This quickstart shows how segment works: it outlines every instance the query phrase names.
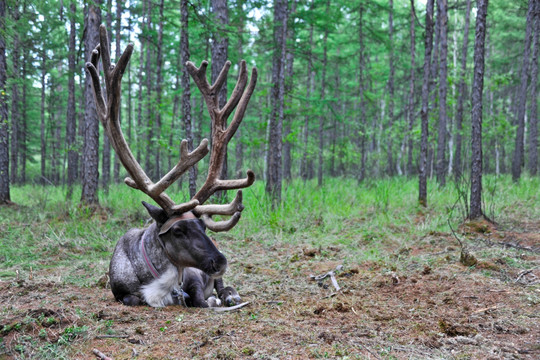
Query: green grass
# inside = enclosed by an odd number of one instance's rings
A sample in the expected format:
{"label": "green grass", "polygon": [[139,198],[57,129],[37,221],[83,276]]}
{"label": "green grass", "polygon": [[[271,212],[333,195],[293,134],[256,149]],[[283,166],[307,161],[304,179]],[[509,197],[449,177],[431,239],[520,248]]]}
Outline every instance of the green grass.
{"label": "green grass", "polygon": [[[231,232],[212,235],[232,248],[240,248],[245,238],[266,245],[285,243],[317,247],[340,246],[351,253],[351,261],[394,261],[395,257],[389,249],[400,250],[434,232],[450,233],[448,221],[456,228],[463,222],[461,205],[454,206],[459,196],[456,187],[451,184],[441,189],[433,181],[428,184],[428,209],[417,205],[417,181],[401,178],[385,179],[358,184],[354,179],[325,179],[325,185],[319,189],[313,181],[304,182],[296,180],[283,185],[283,204],[272,211],[264,191],[264,184],[259,181],[244,191],[245,208],[240,222]],[[76,189],[72,200],[65,200],[65,189],[61,187],[27,185],[12,187],[12,199],[18,206],[0,208],[0,278],[13,278],[17,271],[59,275],[62,281],[90,286],[107,269],[109,258],[116,242],[129,228],[144,226],[149,217],[139,201],[149,199],[143,194],[120,183],[111,187],[108,194],[99,193],[102,209],[95,211],[79,206],[80,189]],[[509,177],[486,176],[484,183],[485,210],[501,224],[511,226],[516,219],[540,219],[539,178],[525,178],[515,185]],[[187,195],[175,188],[167,192],[175,199],[182,200]]]}

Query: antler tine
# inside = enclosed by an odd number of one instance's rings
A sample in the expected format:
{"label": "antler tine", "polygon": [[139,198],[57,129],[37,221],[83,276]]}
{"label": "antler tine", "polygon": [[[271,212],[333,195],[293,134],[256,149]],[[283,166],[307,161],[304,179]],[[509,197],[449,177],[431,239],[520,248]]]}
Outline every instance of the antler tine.
{"label": "antler tine", "polygon": [[193,210],[193,214],[200,216],[204,214],[219,215],[232,215],[237,212],[241,212],[244,208],[242,201],[242,190],[239,190],[235,198],[231,203],[227,204],[220,204],[200,205],[196,206]]}
{"label": "antler tine", "polygon": [[[188,211],[199,205],[199,199],[193,199],[183,204],[176,204],[164,191],[173,183],[188,169],[203,158],[208,152],[208,140],[203,139],[198,147],[193,152],[188,152],[187,140],[183,140],[181,147],[181,156],[177,165],[155,184],[151,181],[133,155],[124,137],[119,120],[119,114],[121,91],[121,80],[133,51],[133,45],[129,44],[120,57],[116,66],[111,65],[106,26],[100,25],[100,42],[92,53],[90,61],[86,65],[92,80],[93,89],[100,118],[111,144],[123,165],[131,177],[127,177],[124,181],[129,186],[142,191],[150,197],[170,215]],[[100,56],[103,63],[103,70],[107,95],[107,104],[102,93],[98,69],[98,65]]]}
{"label": "antler tine", "polygon": [[241,216],[241,212],[236,212],[229,220],[216,222],[211,219],[209,215],[205,214],[204,213],[201,217],[207,228],[215,232],[227,231],[233,228],[239,221]]}

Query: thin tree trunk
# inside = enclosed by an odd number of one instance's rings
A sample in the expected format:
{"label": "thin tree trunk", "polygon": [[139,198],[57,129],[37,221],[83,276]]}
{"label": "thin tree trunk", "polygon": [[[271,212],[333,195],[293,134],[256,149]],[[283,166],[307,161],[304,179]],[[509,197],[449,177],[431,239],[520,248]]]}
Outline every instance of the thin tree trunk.
{"label": "thin tree trunk", "polygon": [[409,91],[408,98],[407,117],[408,121],[407,142],[407,161],[406,172],[409,176],[414,173],[412,157],[413,147],[412,131],[415,119],[414,114],[414,92],[416,63],[415,62],[415,13],[414,0],[411,0],[410,38],[411,38],[410,46],[411,58],[411,65],[409,79]]}
{"label": "thin tree trunk", "polygon": [[[101,180],[104,193],[108,193],[109,189],[110,178],[111,158],[111,150],[110,141],[108,137],[104,131],[103,138],[102,167]],[[108,34],[109,42],[109,53],[111,53],[112,40],[112,0],[107,0],[107,4],[106,25]]]}
{"label": "thin tree trunk", "polygon": [[[318,133],[319,137],[318,170],[318,186],[321,187],[323,183],[324,153],[324,124],[325,116],[323,115],[325,112],[324,109],[319,117],[319,126]],[[327,57],[327,43],[329,31],[328,28],[325,28],[323,39],[323,58],[321,80],[321,89],[320,96],[321,102],[325,100],[326,92],[326,79]],[[330,0],[327,0],[326,5],[326,14],[330,13],[329,12],[330,6]]]}
{"label": "thin tree trunk", "polygon": [[538,111],[537,107],[538,99],[538,95],[537,91],[538,85],[538,65],[540,46],[539,42],[540,26],[540,1],[536,1],[535,19],[533,35],[533,50],[531,72],[531,86],[530,125],[529,148],[529,169],[530,175],[535,176],[538,170]]}
{"label": "thin tree trunk", "polygon": [[[20,35],[16,30],[12,34],[13,38],[13,42],[11,48],[12,70],[12,76],[13,78],[11,90],[11,145],[10,160],[11,170],[10,174],[11,178],[11,183],[18,183],[18,167],[19,143],[20,104],[19,91],[20,74],[19,70],[20,66]],[[11,26],[16,26],[20,18],[20,13],[18,8],[18,4],[12,8],[12,17],[14,24]]]}
{"label": "thin tree trunk", "polygon": [[70,5],[70,25],[68,62],[69,66],[68,97],[66,127],[66,144],[68,157],[67,168],[67,198],[71,200],[73,192],[73,186],[77,177],[78,154],[75,148],[76,140],[76,114],[75,91],[75,82],[76,64],[75,60],[76,52],[76,5],[74,1]]}
{"label": "thin tree trunk", "polygon": [[[181,47],[180,51],[182,67],[181,86],[183,90],[182,95],[182,103],[181,110],[185,128],[185,135],[188,142],[188,147],[189,151],[193,151],[193,136],[191,110],[191,100],[190,81],[189,74],[185,66],[190,57],[188,30],[188,0],[181,0],[181,39],[180,41]],[[196,182],[197,174],[197,166],[196,164],[189,169],[189,186],[190,198],[193,198],[197,190]]]}
{"label": "thin tree trunk", "polygon": [[[307,109],[307,112],[304,118],[303,135],[303,154],[301,162],[300,170],[301,178],[305,181],[309,178],[308,174],[311,168],[308,165],[308,156],[309,134],[309,120],[311,116],[311,106],[312,102],[311,100],[313,85],[313,80],[314,76],[313,71],[312,55],[313,43],[313,37],[314,27],[313,22],[310,22],[309,43],[307,58],[307,74],[306,97],[308,100],[306,105]],[[312,1],[310,5],[310,11],[312,11],[314,7],[314,2]]]}
{"label": "thin tree trunk", "polygon": [[287,0],[274,0],[274,46],[272,76],[272,85],[271,98],[272,108],[268,128],[267,174],[266,193],[271,196],[273,206],[281,203],[282,175],[282,132],[284,109],[284,91],[285,52],[287,28]]}
{"label": "thin tree trunk", "polygon": [[[237,46],[237,50],[238,56],[241,60],[244,56],[244,45],[243,36],[245,24],[245,14],[243,9],[245,2],[244,0],[238,0],[236,3],[238,13],[240,14],[237,26],[238,37]],[[242,132],[241,127],[239,127],[236,134],[235,153],[236,162],[235,163],[235,173],[238,178],[242,177],[243,159],[243,155],[244,149],[242,140]]]}
{"label": "thin tree trunk", "polygon": [[419,169],[419,203],[423,206],[427,206],[427,168],[428,146],[428,123],[429,89],[430,68],[431,56],[433,43],[433,16],[434,0],[428,0],[426,8],[425,42],[425,50],[423,72],[422,97],[421,120],[421,143]]}
{"label": "thin tree trunk", "polygon": [[[223,35],[228,33],[225,30],[229,23],[229,17],[227,0],[211,0],[212,13],[214,14],[219,29],[217,33],[213,34],[213,39],[211,47],[211,55],[212,59],[211,64],[211,82],[214,83],[227,60],[228,56],[228,44],[229,40],[227,36]],[[219,90],[218,101],[219,108],[223,107],[227,101],[227,86],[225,85]],[[221,172],[220,179],[228,179],[228,157],[226,152]],[[215,196],[225,196],[225,192],[217,192]],[[224,127],[228,126],[225,122]],[[214,129],[211,129],[213,135]]]}
{"label": "thin tree trunk", "polygon": [[161,0],[159,4],[159,13],[158,36],[156,70],[157,77],[156,80],[156,101],[157,105],[155,126],[156,132],[155,136],[158,140],[155,149],[155,170],[156,178],[161,178],[162,174],[161,173],[160,156],[161,151],[159,143],[159,139],[161,138],[161,131],[162,121],[161,117],[162,101],[162,89],[163,75],[162,77],[163,54],[162,50],[163,46],[163,22],[164,0]]}
{"label": "thin tree trunk", "polygon": [[145,158],[145,167],[150,175],[150,178],[157,178],[156,169],[156,164],[151,160],[155,145],[154,141],[155,117],[155,111],[153,95],[153,80],[152,71],[153,67],[152,60],[152,41],[151,37],[152,27],[152,0],[147,0],[147,9],[146,30],[147,32],[145,70],[146,80],[146,87],[145,100],[147,128],[145,143],[147,151]]}
{"label": "thin tree trunk", "polygon": [[458,94],[459,92],[456,114],[456,140],[454,162],[454,170],[455,178],[459,179],[462,174],[463,165],[462,156],[462,145],[463,123],[464,103],[466,95],[466,91],[465,80],[467,60],[468,42],[470,22],[471,0],[467,0],[467,9],[465,14],[464,35],[461,58],[461,65],[458,89]]}
{"label": "thin tree trunk", "polygon": [[[135,132],[138,144],[136,151],[136,158],[139,163],[142,163],[141,152],[141,147],[146,146],[144,133],[142,130],[142,116],[143,108],[142,110],[143,100],[143,83],[142,78],[138,81],[137,108],[137,115],[136,132]],[[144,67],[143,54],[145,54],[145,46],[150,46],[147,37],[143,34],[140,39],[141,45],[141,49],[139,61],[139,74],[143,74]],[[148,16],[146,9],[147,7],[147,1],[143,1],[143,15]],[[143,22],[146,24],[146,21]]]}
{"label": "thin tree trunk", "polygon": [[[81,203],[89,205],[98,204],[98,198],[97,194],[98,182],[99,156],[98,152],[99,148],[99,125],[90,76],[87,73],[86,80],[86,86],[85,96],[86,100],[85,111],[84,144],[83,152],[84,174],[82,184]],[[86,27],[85,48],[85,59],[90,59],[90,55],[94,48],[99,42],[99,27],[101,20],[100,0],[95,3],[88,4]]]}
{"label": "thin tree trunk", "polygon": [[[117,62],[121,55],[121,21],[123,9],[123,1],[116,0],[116,13],[115,32],[116,36],[115,43],[115,56]],[[130,77],[130,70],[128,67],[128,101],[127,99],[128,107],[128,139],[131,140],[130,118],[131,114],[131,98],[130,94],[131,90]],[[118,156],[115,151],[114,155],[113,168],[113,180],[115,184],[120,182],[119,170],[120,172],[120,162]],[[118,110],[118,117],[120,123],[122,119],[122,107],[120,106]],[[129,62],[128,66],[131,64]]]}
{"label": "thin tree trunk", "polygon": [[41,162],[40,160],[41,177],[40,182],[44,184],[47,177],[46,174],[46,143],[45,132],[46,128],[45,119],[45,94],[46,82],[45,82],[47,70],[46,69],[46,64],[47,60],[46,53],[44,49],[42,49],[42,58],[41,81],[41,105],[40,138]]}
{"label": "thin tree trunk", "polygon": [[[27,117],[28,101],[27,81],[28,69],[28,65],[31,65],[30,50],[25,46],[23,50],[22,80],[23,83],[21,107],[22,107],[21,118],[19,129],[20,134],[19,137],[19,148],[20,154],[19,158],[20,162],[20,174],[19,179],[22,184],[26,184],[26,163],[28,150],[27,141],[27,127],[28,121]],[[22,11],[26,11],[26,7],[24,6]]]}
{"label": "thin tree trunk", "polygon": [[359,127],[360,145],[359,144],[360,152],[360,165],[359,182],[365,181],[366,173],[366,165],[367,153],[366,149],[367,133],[367,121],[366,112],[365,91],[366,87],[365,68],[365,47],[363,29],[364,11],[363,2],[359,7],[358,33],[359,39],[359,57],[358,55],[359,63],[359,82],[358,86],[360,115]]}
{"label": "thin tree trunk", "polygon": [[481,202],[482,196],[482,99],[484,76],[484,68],[485,64],[484,59],[486,28],[486,23],[488,0],[478,0],[477,5],[476,32],[475,36],[474,59],[474,74],[472,92],[472,100],[471,123],[472,127],[471,136],[472,155],[471,168],[471,184],[470,207],[469,219],[476,219],[483,215]]}
{"label": "thin tree trunk", "polygon": [[387,158],[388,164],[387,171],[389,176],[394,176],[393,146],[393,130],[392,132],[394,117],[394,78],[395,74],[393,44],[393,5],[393,0],[389,0],[389,69],[390,71],[388,83],[388,117],[387,140]]}
{"label": "thin tree trunk", "polygon": [[[299,0],[292,0],[290,11],[288,17],[287,33],[286,37],[290,42],[290,46],[286,45],[285,74],[286,72],[285,83],[285,97],[287,97],[289,103],[291,102],[290,98],[292,93],[294,71],[293,67],[294,63],[294,41],[295,37],[294,24],[297,2]],[[283,178],[288,181],[292,179],[291,170],[291,158],[292,144],[289,138],[291,132],[293,117],[290,112],[285,111],[284,120],[283,163]]]}
{"label": "thin tree trunk", "polygon": [[512,164],[512,178],[515,182],[520,179],[522,168],[524,161],[524,143],[525,121],[526,106],[529,69],[529,61],[530,53],[531,37],[534,19],[534,13],[535,3],[539,0],[529,0],[528,13],[527,12],[526,29],[521,74],[521,81],[518,94],[517,124],[517,129],[515,141],[515,145]]}
{"label": "thin tree trunk", "polygon": [[440,38],[440,50],[439,73],[439,110],[438,133],[437,149],[436,170],[436,174],[437,180],[440,186],[445,186],[447,169],[446,164],[445,152],[446,148],[447,120],[447,54],[448,50],[447,41],[447,27],[448,23],[447,8],[447,0],[438,0],[438,11]]}
{"label": "thin tree trunk", "polygon": [[[7,93],[6,89],[7,75],[6,46],[6,42],[4,37],[5,33],[4,31],[0,31],[0,205],[11,203],[10,193],[9,160],[9,139],[8,116]],[[0,0],[0,28],[5,30],[6,10],[6,0]]]}

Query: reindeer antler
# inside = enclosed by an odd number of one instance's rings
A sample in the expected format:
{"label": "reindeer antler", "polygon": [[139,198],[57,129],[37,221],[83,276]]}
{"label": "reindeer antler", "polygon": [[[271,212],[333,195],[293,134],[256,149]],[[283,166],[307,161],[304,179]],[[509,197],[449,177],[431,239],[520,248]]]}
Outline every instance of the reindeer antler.
{"label": "reindeer antler", "polygon": [[[120,127],[119,114],[121,91],[121,80],[133,51],[133,43],[127,46],[116,65],[111,64],[106,26],[100,25],[100,42],[93,51],[90,60],[86,65],[92,80],[98,115],[110,142],[130,176],[124,180],[126,184],[145,193],[151,198],[171,216],[191,210],[203,219],[208,228],[214,231],[225,231],[231,229],[238,221],[243,207],[241,189],[231,204],[223,205],[201,205],[215,192],[220,190],[245,188],[254,183],[254,172],[248,170],[246,179],[226,180],[219,179],[219,174],[223,165],[227,145],[239,126],[256,83],[257,71],[253,68],[250,82],[246,92],[247,74],[245,61],[241,62],[237,84],[229,100],[221,110],[218,106],[217,94],[226,81],[227,73],[230,67],[230,62],[226,63],[214,85],[210,86],[206,79],[207,62],[203,61],[201,67],[197,68],[190,61],[185,65],[202,93],[208,108],[213,125],[212,146],[208,175],[204,184],[192,200],[177,205],[164,191],[192,166],[202,159],[208,152],[208,139],[203,139],[197,148],[189,153],[187,140],[182,140],[180,148],[180,162],[157,182],[153,183],[133,156]],[[106,101],[102,92],[98,70],[100,56],[102,61],[106,93]],[[233,215],[228,221],[214,222],[209,217],[215,215]],[[236,112],[230,125],[225,129],[225,121],[237,106]]]}

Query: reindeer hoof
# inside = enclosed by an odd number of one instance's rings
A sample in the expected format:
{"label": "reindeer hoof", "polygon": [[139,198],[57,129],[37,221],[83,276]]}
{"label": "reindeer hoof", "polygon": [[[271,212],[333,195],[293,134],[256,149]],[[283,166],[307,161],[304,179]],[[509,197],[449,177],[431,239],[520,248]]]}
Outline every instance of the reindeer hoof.
{"label": "reindeer hoof", "polygon": [[209,307],[220,307],[222,304],[221,300],[215,297],[216,296],[212,296],[208,298],[207,301]]}

